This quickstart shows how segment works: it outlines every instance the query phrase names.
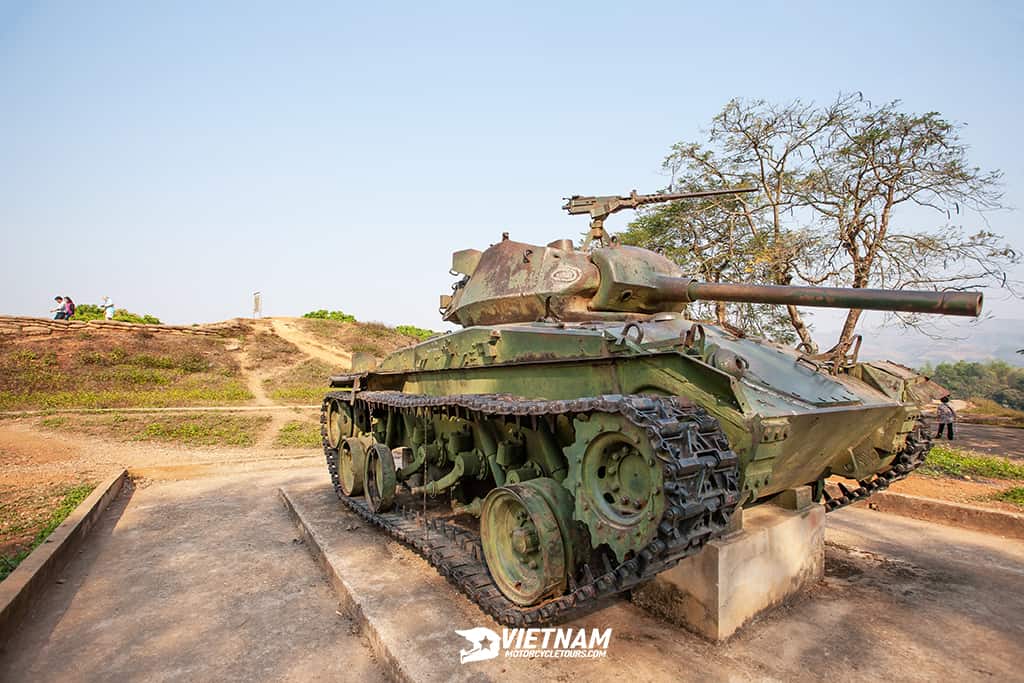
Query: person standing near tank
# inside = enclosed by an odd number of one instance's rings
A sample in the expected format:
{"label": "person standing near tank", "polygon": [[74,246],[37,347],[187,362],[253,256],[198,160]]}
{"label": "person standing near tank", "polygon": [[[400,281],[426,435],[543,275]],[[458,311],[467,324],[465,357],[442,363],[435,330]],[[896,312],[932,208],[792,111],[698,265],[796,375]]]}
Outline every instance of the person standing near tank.
{"label": "person standing near tank", "polygon": [[956,419],[956,413],[950,405],[950,401],[949,396],[944,396],[941,401],[937,409],[938,431],[935,438],[941,438],[945,428],[948,440],[954,440],[954,426]]}

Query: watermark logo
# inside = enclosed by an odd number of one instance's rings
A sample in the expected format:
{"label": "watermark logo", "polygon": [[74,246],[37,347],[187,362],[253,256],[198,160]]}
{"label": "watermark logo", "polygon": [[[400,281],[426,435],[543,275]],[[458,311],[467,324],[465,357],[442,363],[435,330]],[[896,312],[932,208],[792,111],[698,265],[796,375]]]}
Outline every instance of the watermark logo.
{"label": "watermark logo", "polygon": [[504,628],[500,634],[486,627],[475,627],[467,630],[456,630],[455,633],[469,641],[471,648],[459,650],[460,664],[492,659],[502,656],[506,658],[604,658],[611,641],[612,629],[534,628]]}
{"label": "watermark logo", "polygon": [[468,640],[473,646],[468,650],[460,650],[460,663],[464,664],[470,662],[481,661],[496,658],[499,654],[499,636],[493,630],[483,627],[476,627],[466,630],[456,630],[457,634]]}

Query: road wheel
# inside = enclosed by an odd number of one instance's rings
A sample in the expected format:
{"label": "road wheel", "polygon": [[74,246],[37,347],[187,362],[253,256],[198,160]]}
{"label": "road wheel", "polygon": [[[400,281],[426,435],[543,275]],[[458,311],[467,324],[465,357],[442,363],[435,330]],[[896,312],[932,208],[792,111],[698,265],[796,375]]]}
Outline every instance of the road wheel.
{"label": "road wheel", "polygon": [[549,478],[541,478],[494,489],[484,499],[481,515],[481,538],[487,566],[499,590],[514,603],[523,606],[533,605],[547,598],[559,596],[565,592],[573,562],[573,544],[568,532],[571,528],[571,498],[558,482]]}
{"label": "road wheel", "polygon": [[332,448],[339,448],[343,439],[353,435],[353,423],[351,415],[351,405],[338,400],[331,400],[328,405],[326,420],[328,445]]}
{"label": "road wheel", "polygon": [[363,486],[367,503],[373,512],[383,512],[391,509],[394,502],[396,486],[396,477],[392,452],[385,445],[378,443],[373,443],[366,451],[363,474]]}
{"label": "road wheel", "polygon": [[362,441],[354,436],[343,439],[341,447],[338,452],[338,469],[339,483],[342,493],[349,497],[357,496],[363,493],[363,477],[366,455],[366,450]]}

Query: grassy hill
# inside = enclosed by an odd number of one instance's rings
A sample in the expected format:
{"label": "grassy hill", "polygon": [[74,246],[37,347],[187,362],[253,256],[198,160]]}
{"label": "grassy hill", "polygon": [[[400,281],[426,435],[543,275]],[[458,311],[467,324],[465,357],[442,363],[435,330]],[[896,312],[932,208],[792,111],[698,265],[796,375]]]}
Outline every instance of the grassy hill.
{"label": "grassy hill", "polygon": [[128,407],[243,403],[252,399],[243,379],[238,359],[227,350],[225,340],[215,337],[156,335],[140,330],[86,330],[57,333],[41,337],[7,338],[0,340],[0,409]]}
{"label": "grassy hill", "polygon": [[[0,337],[0,410],[82,408],[138,408],[183,406],[246,405],[256,400],[252,376],[258,375],[256,389],[265,391],[273,403],[316,403],[326,390],[326,376],[347,368],[338,366],[352,352],[366,352],[378,357],[420,340],[379,323],[346,322],[310,319],[286,319],[300,336],[287,341],[277,334],[272,320],[238,321],[227,327],[219,325],[220,336],[158,333],[143,326],[130,328],[56,330],[49,335]],[[324,351],[335,353],[339,361],[331,365],[316,357]]]}

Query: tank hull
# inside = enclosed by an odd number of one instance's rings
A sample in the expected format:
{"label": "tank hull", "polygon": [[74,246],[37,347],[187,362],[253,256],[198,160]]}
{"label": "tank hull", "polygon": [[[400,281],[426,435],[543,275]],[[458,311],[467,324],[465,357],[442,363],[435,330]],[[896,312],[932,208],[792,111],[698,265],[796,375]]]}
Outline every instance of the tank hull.
{"label": "tank hull", "polygon": [[[338,495],[350,509],[421,553],[471,599],[501,623],[518,626],[559,621],[600,600],[643,583],[728,531],[736,507],[757,505],[788,489],[809,484],[829,511],[870,495],[919,466],[928,450],[914,397],[924,379],[897,365],[848,363],[834,372],[782,346],[735,336],[721,329],[666,313],[626,322],[534,323],[468,327],[396,352],[374,367],[334,378],[322,412],[325,456]],[[837,475],[857,483],[837,497],[826,492],[825,479]]]}
{"label": "tank hull", "polygon": [[897,378],[886,392],[858,364],[832,376],[794,351],[769,342],[739,338],[713,326],[689,321],[668,313],[647,321],[566,325],[541,323],[470,327],[397,352],[361,379],[361,387],[435,396],[458,394],[508,394],[522,398],[560,400],[609,394],[675,396],[688,398],[717,418],[740,460],[744,504],[753,504],[786,489],[836,475],[858,480],[886,469],[914,427],[921,411],[907,391],[912,375]]}

